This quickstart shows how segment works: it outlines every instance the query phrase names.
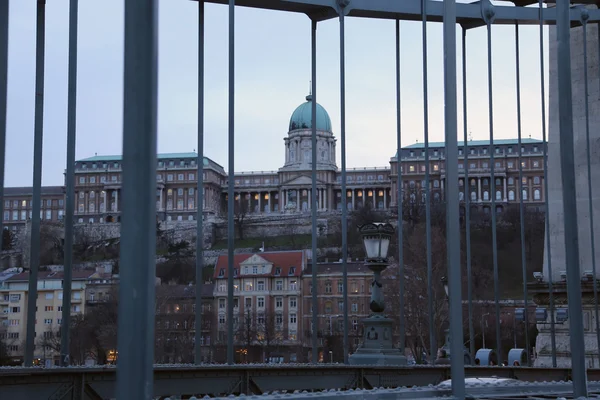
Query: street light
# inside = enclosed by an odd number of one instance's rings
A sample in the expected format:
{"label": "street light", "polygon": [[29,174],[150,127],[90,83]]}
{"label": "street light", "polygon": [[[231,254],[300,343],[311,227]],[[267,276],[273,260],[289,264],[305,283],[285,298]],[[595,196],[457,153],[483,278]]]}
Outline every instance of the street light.
{"label": "street light", "polygon": [[370,308],[372,315],[363,321],[364,329],[364,338],[354,354],[349,357],[350,364],[361,365],[407,365],[406,357],[397,349],[393,347],[392,335],[393,331],[392,326],[393,321],[384,315],[385,305],[380,274],[388,267],[388,252],[392,237],[395,232],[394,227],[388,223],[373,222],[357,227],[362,237],[366,255],[365,264],[374,274],[371,293]]}

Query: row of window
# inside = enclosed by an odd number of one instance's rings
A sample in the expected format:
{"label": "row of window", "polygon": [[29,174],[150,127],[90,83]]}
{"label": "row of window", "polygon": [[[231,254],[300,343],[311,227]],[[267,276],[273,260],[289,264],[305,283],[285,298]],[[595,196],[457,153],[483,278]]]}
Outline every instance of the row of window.
{"label": "row of window", "polygon": [[[369,181],[368,182],[377,180],[378,181],[383,181],[388,179],[390,178],[382,174],[380,174],[375,177],[375,175],[367,175],[366,177],[366,181]],[[364,177],[366,176],[360,175],[348,175],[346,179],[348,183],[349,182],[361,182],[365,181]],[[342,179],[341,175],[337,176],[336,180],[339,184],[342,180]]]}
{"label": "row of window", "polygon": [[[540,189],[535,189],[533,192],[533,200],[541,200],[541,193]],[[514,201],[516,194],[514,190],[509,190],[507,194],[509,201]],[[488,191],[482,191],[482,197],[483,201],[490,201],[490,196]],[[502,191],[496,191],[496,196],[495,200],[503,201]],[[528,192],[525,188],[522,191],[522,200],[528,200]],[[471,201],[477,201],[477,193],[472,191],[470,197]],[[459,198],[462,202],[464,199],[464,192],[459,192]],[[422,199],[426,198],[424,192],[422,195]],[[411,194],[411,198],[414,199],[414,194],[415,193]]]}
{"label": "row of window", "polygon": [[[275,297],[275,309],[283,309],[283,301],[284,301],[282,297]],[[298,302],[296,297],[290,297],[288,300],[289,308],[297,308]],[[265,297],[258,297],[256,302],[258,308],[265,308]],[[219,310],[223,311],[226,307],[226,299],[220,297],[218,305]],[[251,308],[252,306],[253,298],[248,297],[244,299],[245,308]],[[234,308],[239,308],[239,299],[234,297]]]}
{"label": "row of window", "polygon": [[[476,165],[478,164],[474,162],[469,164],[469,169],[486,169],[490,168],[488,162],[482,162],[480,166]],[[417,172],[417,165],[412,164],[408,166],[408,172],[413,173]],[[540,168],[540,160],[533,160],[531,168],[535,169]],[[438,164],[433,164],[431,169],[435,172],[439,171],[442,167]],[[507,169],[514,169],[515,165],[513,161],[507,161]],[[526,161],[522,161],[521,164],[522,168],[527,169],[528,167]],[[495,168],[502,168],[502,162],[495,162]],[[426,165],[420,165],[420,172],[426,172]],[[460,169],[464,169],[464,164],[459,162],[458,167]]]}
{"label": "row of window", "polygon": [[[15,210],[13,211],[4,211],[3,219],[6,221],[12,220],[13,221],[24,221],[28,219],[31,219],[33,215],[33,211],[22,210],[20,211]],[[44,220],[52,220],[53,210],[40,210],[40,219]],[[64,212],[63,210],[57,210],[57,218],[62,219]],[[10,217],[12,212],[12,218]]]}
{"label": "row of window", "polygon": [[[4,205],[5,209],[12,208],[18,208],[19,206],[22,208],[32,207],[32,200],[5,200]],[[46,207],[50,207],[57,206],[64,207],[64,199],[44,199],[40,202],[42,206],[46,205]]]}
{"label": "row of window", "polygon": [[[297,313],[290,313],[288,316],[288,325],[296,325],[298,321]],[[281,327],[283,324],[283,314],[277,313],[275,316],[274,323],[276,327]],[[257,324],[262,325],[266,324],[267,322],[264,314],[259,313],[256,317]],[[219,325],[224,325],[226,322],[226,315],[222,312],[218,317]],[[239,317],[234,315],[233,319],[234,325],[239,325]],[[245,315],[243,318],[246,319]],[[252,318],[252,316],[249,317]]]}
{"label": "row of window", "polygon": [[[281,276],[282,268],[276,265],[274,272],[274,276]],[[291,266],[288,271],[288,275],[293,276],[296,272],[296,266]],[[220,268],[218,277],[225,277],[225,268]],[[252,266],[252,274],[258,274],[258,266]],[[249,274],[250,269],[246,265],[243,272],[245,275]],[[256,289],[259,290],[264,290],[264,281],[259,281],[257,286],[261,287],[261,282],[263,289]],[[234,268],[234,276],[238,276],[238,268]],[[266,267],[262,265],[261,273],[265,273]],[[277,281],[275,285],[283,285],[283,281]],[[295,280],[292,281],[295,285]],[[283,290],[282,288],[278,290]]]}
{"label": "row of window", "polygon": [[[172,167],[176,167],[197,166],[196,160],[192,159],[187,160],[180,160],[158,161],[157,165],[159,168],[167,166]],[[104,169],[111,168],[116,169],[120,168],[120,163],[116,162],[112,162],[110,163],[106,162],[102,163],[91,162],[89,165],[92,169]],[[81,169],[88,169],[88,164],[89,163],[84,162],[80,164]]]}
{"label": "row of window", "polygon": [[[481,147],[477,148],[471,147],[469,150],[470,155],[477,155],[479,154],[484,155],[488,154],[488,147]],[[438,149],[430,149],[430,151],[433,150],[433,156],[438,157],[444,154]],[[495,147],[495,154],[504,154],[504,149],[501,147]],[[535,145],[531,147],[531,152],[535,153],[539,153],[539,146]],[[506,154],[513,154],[513,148],[514,147],[510,146],[506,148]],[[415,150],[409,150],[409,157],[415,157],[416,153]],[[464,154],[464,149],[459,146],[458,152],[459,156]],[[524,145],[521,148],[521,153],[526,153],[527,149]],[[420,154],[423,158],[425,155],[425,150],[421,150]]]}

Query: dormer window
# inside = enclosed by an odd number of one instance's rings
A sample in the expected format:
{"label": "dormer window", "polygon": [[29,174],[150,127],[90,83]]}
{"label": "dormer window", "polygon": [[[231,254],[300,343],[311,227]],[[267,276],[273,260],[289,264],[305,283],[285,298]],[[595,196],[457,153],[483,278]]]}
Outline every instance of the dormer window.
{"label": "dormer window", "polygon": [[280,276],[281,272],[281,268],[280,267],[276,267],[275,270],[275,276]]}
{"label": "dormer window", "polygon": [[224,277],[225,273],[225,269],[223,268],[222,267],[219,271],[219,277]]}
{"label": "dormer window", "polygon": [[258,268],[257,266],[253,266],[252,269],[252,273],[254,274],[258,274]]}
{"label": "dormer window", "polygon": [[249,272],[249,270],[247,266],[245,267],[244,268],[244,274],[248,274]]}
{"label": "dormer window", "polygon": [[237,276],[238,274],[238,270],[236,267],[234,270],[234,274],[232,275]]}
{"label": "dormer window", "polygon": [[289,275],[294,275],[296,270],[296,267],[291,267],[290,266]]}

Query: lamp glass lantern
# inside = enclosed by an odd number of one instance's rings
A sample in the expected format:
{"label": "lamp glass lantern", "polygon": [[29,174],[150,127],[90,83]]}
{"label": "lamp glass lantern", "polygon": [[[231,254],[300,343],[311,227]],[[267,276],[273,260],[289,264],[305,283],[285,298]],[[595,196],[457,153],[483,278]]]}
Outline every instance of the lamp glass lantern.
{"label": "lamp glass lantern", "polygon": [[366,260],[369,262],[383,262],[387,261],[389,248],[390,247],[391,239],[395,231],[394,227],[388,223],[380,223],[376,222],[359,226],[359,231],[362,237],[366,255]]}

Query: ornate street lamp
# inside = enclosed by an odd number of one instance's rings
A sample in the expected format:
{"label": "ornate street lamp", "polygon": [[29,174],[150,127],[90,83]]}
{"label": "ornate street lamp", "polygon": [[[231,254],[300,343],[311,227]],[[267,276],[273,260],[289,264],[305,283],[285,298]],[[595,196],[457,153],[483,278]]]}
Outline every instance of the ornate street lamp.
{"label": "ornate street lamp", "polygon": [[406,365],[407,361],[405,356],[397,349],[393,347],[392,337],[393,331],[392,327],[393,321],[384,315],[385,306],[380,273],[388,267],[388,252],[392,237],[395,232],[394,227],[387,223],[369,223],[358,227],[362,238],[366,254],[365,265],[374,272],[374,279],[371,285],[372,287],[370,304],[371,316],[363,320],[364,332],[363,341],[354,353],[349,358],[350,364],[359,365]]}

